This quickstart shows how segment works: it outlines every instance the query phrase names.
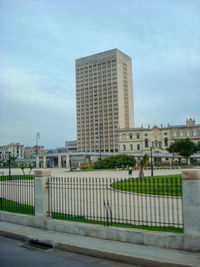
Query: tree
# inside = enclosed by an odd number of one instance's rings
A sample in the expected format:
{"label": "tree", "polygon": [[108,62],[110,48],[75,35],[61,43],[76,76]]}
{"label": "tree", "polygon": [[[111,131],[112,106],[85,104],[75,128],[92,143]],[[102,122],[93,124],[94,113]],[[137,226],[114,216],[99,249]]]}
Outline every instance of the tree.
{"label": "tree", "polygon": [[195,152],[200,152],[200,141],[198,141],[198,143],[196,145]]}
{"label": "tree", "polygon": [[24,172],[25,167],[26,166],[22,165],[20,167],[23,173],[24,176],[25,174],[25,170]]}
{"label": "tree", "polygon": [[29,175],[30,175],[33,168],[34,168],[30,163],[28,167],[29,167]]}
{"label": "tree", "polygon": [[194,154],[197,148],[197,145],[192,141],[188,138],[185,138],[187,139],[175,141],[174,143],[171,143],[168,149],[168,151],[172,153],[176,152],[183,156],[187,161],[191,155]]}
{"label": "tree", "polygon": [[117,156],[113,156],[103,159],[96,161],[94,167],[96,169],[106,169],[118,167],[127,166],[135,167],[136,163],[136,160],[134,156],[124,155],[115,155]]}
{"label": "tree", "polygon": [[6,160],[6,165],[4,166],[9,166],[10,165],[11,166],[16,164],[16,160],[17,158],[12,156],[11,155],[7,161]]}
{"label": "tree", "polygon": [[140,167],[139,178],[142,179],[143,179],[144,175],[144,171],[143,171],[145,166],[147,165],[149,158],[148,154],[145,154],[141,160],[140,161]]}

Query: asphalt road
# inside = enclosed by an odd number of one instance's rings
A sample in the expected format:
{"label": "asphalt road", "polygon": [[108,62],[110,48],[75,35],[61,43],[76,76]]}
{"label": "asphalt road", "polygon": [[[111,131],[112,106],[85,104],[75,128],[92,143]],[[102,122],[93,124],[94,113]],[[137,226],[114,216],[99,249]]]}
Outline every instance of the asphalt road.
{"label": "asphalt road", "polygon": [[61,267],[99,267],[132,267],[138,267],[138,265],[132,265],[120,263],[93,257],[86,256],[69,252],[59,250],[51,248],[46,250],[39,248],[31,247],[27,248],[23,247],[24,243],[22,241],[11,239],[4,237],[0,236],[0,267],[32,267],[39,266],[41,267],[46,266],[50,267],[54,266]]}

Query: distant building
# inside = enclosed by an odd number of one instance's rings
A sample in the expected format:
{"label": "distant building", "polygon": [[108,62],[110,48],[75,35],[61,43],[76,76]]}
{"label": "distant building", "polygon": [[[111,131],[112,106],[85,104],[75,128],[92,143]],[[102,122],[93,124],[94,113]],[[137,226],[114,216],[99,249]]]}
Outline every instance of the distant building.
{"label": "distant building", "polygon": [[24,158],[24,145],[22,145],[19,143],[11,143],[11,144],[0,146],[0,160],[8,160],[9,154],[8,152],[10,152],[12,157],[19,158]]}
{"label": "distant building", "polygon": [[77,122],[77,152],[96,152],[101,150],[103,152],[118,152],[118,128],[134,128],[133,90],[132,79],[132,61],[130,57],[117,49],[113,49],[108,51],[81,58],[76,60],[76,100]]}
{"label": "distant building", "polygon": [[27,159],[33,156],[39,155],[43,155],[44,153],[44,146],[35,146],[31,147],[25,147],[24,150],[24,158]]}
{"label": "distant building", "polygon": [[73,152],[77,152],[77,140],[73,140],[75,141],[65,141],[65,147],[68,153]]}
{"label": "distant building", "polygon": [[148,128],[139,127],[141,128],[127,128],[118,130],[119,135],[119,139],[118,143],[119,147],[119,151],[125,153],[144,153],[149,152],[151,144],[152,145],[154,153],[167,153],[167,149],[172,142],[179,140],[185,139],[188,137],[197,144],[200,140],[200,124],[196,124],[194,119],[186,119],[186,125],[169,125],[169,123],[167,127],[162,127],[155,126],[152,128],[148,127]]}

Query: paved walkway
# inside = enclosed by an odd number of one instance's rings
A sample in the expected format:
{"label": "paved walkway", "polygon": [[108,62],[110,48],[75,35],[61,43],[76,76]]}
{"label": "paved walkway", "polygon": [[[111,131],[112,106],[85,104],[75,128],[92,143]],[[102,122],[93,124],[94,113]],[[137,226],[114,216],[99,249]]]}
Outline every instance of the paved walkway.
{"label": "paved walkway", "polygon": [[[114,171],[110,170],[106,171],[84,171],[78,172],[74,171],[70,172],[65,168],[49,168],[47,169],[51,171],[51,175],[54,177],[88,177],[101,178],[105,177],[112,178],[127,178],[129,177],[127,169],[126,171]],[[154,175],[164,175],[177,174],[181,174],[181,173],[183,169],[162,169],[158,170],[154,170]],[[12,174],[16,174],[23,175],[21,169],[19,168],[12,168],[11,170]],[[139,173],[139,171],[134,169],[133,173],[133,177],[138,177]],[[151,174],[151,170],[145,170],[144,173],[145,176],[150,176]],[[7,169],[1,169],[4,173],[4,175],[8,175],[9,170]],[[40,170],[43,168],[37,169],[34,168],[31,173],[32,174],[33,174],[35,170]],[[29,169],[24,170],[26,174],[29,174]]]}
{"label": "paved walkway", "polygon": [[5,222],[0,222],[0,235],[11,237],[25,241],[32,240],[37,240],[41,243],[51,245],[55,248],[87,255],[128,263],[133,264],[138,264],[142,266],[175,267],[200,267],[200,253],[189,252],[178,250],[158,248],[127,243],[108,240],[104,240],[58,232],[48,231]]}

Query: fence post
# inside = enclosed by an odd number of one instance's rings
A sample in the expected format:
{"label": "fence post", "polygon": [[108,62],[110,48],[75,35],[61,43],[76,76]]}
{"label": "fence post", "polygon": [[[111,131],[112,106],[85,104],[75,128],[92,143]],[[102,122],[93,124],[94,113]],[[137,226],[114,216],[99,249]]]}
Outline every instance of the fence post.
{"label": "fence post", "polygon": [[200,249],[200,170],[196,169],[192,169],[194,170],[186,170],[182,171],[183,194],[183,209],[184,229],[184,247],[186,250],[199,251]]}
{"label": "fence post", "polygon": [[48,182],[48,177],[50,177],[51,173],[51,171],[49,170],[37,170],[34,172],[35,176],[35,227],[45,229],[46,227],[46,222],[48,207],[48,186],[47,188]]}

